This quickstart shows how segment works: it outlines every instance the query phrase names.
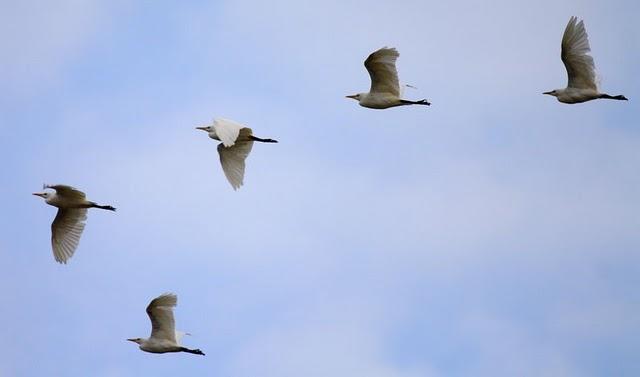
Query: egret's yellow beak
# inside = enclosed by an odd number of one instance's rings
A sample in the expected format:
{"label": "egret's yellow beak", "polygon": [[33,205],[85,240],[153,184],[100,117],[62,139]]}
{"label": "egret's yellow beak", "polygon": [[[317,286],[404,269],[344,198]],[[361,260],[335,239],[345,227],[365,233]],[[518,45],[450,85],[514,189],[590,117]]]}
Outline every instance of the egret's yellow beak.
{"label": "egret's yellow beak", "polygon": [[552,91],[547,91],[549,92],[543,92],[542,94],[548,95],[552,95]]}
{"label": "egret's yellow beak", "polygon": [[200,130],[207,131],[207,127],[196,127],[196,129]]}
{"label": "egret's yellow beak", "polygon": [[130,338],[125,340],[134,342],[137,340],[134,338]]}
{"label": "egret's yellow beak", "polygon": [[37,196],[45,198],[44,197],[44,193],[33,193],[31,194]]}
{"label": "egret's yellow beak", "polygon": [[346,97],[346,98],[357,99],[356,97],[358,96],[356,95],[348,95],[344,97]]}

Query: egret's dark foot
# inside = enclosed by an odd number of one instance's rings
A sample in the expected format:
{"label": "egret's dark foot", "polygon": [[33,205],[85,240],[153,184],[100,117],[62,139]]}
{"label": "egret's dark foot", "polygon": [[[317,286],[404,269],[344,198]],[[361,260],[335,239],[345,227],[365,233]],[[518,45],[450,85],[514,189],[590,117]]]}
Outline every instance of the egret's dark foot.
{"label": "egret's dark foot", "polygon": [[111,211],[116,211],[116,208],[112,206],[108,205],[95,205],[95,208],[98,208]]}

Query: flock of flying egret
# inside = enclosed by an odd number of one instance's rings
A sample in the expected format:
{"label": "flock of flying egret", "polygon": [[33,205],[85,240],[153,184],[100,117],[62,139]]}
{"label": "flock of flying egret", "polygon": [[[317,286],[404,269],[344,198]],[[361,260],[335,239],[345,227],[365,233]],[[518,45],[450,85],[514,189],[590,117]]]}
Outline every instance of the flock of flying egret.
{"label": "flock of flying egret", "polygon": [[[597,83],[593,58],[589,55],[590,47],[583,21],[578,22],[577,17],[571,17],[565,29],[561,44],[561,58],[568,74],[568,84],[566,88],[542,93],[555,96],[559,102],[574,104],[599,99],[628,100],[624,95],[610,95],[599,91]],[[54,257],[57,262],[66,264],[77,248],[84,228],[88,209],[95,208],[112,211],[117,210],[111,205],[101,205],[86,199],[85,193],[70,186],[59,184],[55,185],[44,185],[43,189],[51,190],[32,194],[42,197],[47,204],[59,208],[51,227],[51,241]],[[401,92],[396,65],[399,54],[395,48],[384,47],[370,54],[364,63],[371,79],[371,86],[369,92],[345,96],[358,101],[360,106],[375,109],[385,109],[393,107],[411,105],[431,105],[426,99],[414,101],[401,98]],[[223,173],[235,191],[244,184],[245,161],[252,149],[254,142],[277,143],[274,139],[265,139],[254,136],[251,128],[228,119],[215,119],[212,125],[195,128],[207,132],[210,138],[221,142],[217,147]],[[181,352],[204,355],[200,349],[190,349],[180,345],[180,340],[185,333],[176,331],[173,309],[177,304],[177,295],[170,293],[165,293],[151,301],[146,309],[152,324],[152,330],[149,338],[132,338],[127,340],[137,343],[142,351],[154,353]]]}

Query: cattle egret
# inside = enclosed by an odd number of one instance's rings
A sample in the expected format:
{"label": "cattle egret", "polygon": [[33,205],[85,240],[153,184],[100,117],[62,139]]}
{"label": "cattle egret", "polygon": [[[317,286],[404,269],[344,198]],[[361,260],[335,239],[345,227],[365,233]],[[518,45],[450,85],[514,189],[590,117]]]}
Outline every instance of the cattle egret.
{"label": "cattle egret", "polygon": [[397,71],[395,64],[399,54],[395,48],[390,48],[384,47],[374,52],[365,60],[364,64],[369,73],[371,80],[371,87],[369,92],[346,96],[348,98],[358,100],[360,105],[364,107],[376,109],[384,109],[392,107],[417,104],[422,105],[431,105],[427,100],[412,101],[401,99],[400,86]]}
{"label": "cattle egret", "polygon": [[173,309],[177,304],[177,296],[172,293],[165,293],[152,300],[146,309],[148,315],[152,324],[151,336],[147,339],[141,338],[131,338],[126,340],[137,343],[140,349],[146,352],[159,353],[184,352],[201,355],[206,355],[199,349],[191,349],[183,347],[179,344],[180,340],[186,333],[176,331],[174,318]]}
{"label": "cattle egret", "polygon": [[561,45],[561,58],[566,68],[568,76],[568,84],[566,89],[558,89],[542,93],[545,94],[555,96],[559,102],[571,104],[585,102],[591,100],[603,98],[604,99],[627,100],[626,96],[620,95],[612,96],[598,91],[596,80],[595,66],[593,58],[589,55],[590,49],[588,38],[583,21],[577,22],[577,17],[573,16],[570,19],[565,29]]}
{"label": "cattle egret", "polygon": [[212,126],[195,127],[198,129],[208,132],[210,138],[221,141],[217,148],[224,173],[231,186],[236,190],[243,185],[243,181],[245,168],[245,160],[251,152],[254,141],[269,143],[277,143],[277,141],[272,139],[264,139],[253,136],[251,129],[243,125],[227,119],[215,119]]}
{"label": "cattle egret", "polygon": [[46,203],[58,208],[57,214],[51,226],[52,234],[52,246],[54,257],[57,262],[66,264],[68,259],[72,257],[79,243],[80,238],[85,226],[85,222],[88,208],[98,208],[106,210],[115,211],[116,209],[109,205],[99,205],[94,202],[86,200],[86,194],[72,187],[65,185],[44,185],[43,189],[52,189],[56,192],[48,192],[34,193],[32,194],[44,198]]}

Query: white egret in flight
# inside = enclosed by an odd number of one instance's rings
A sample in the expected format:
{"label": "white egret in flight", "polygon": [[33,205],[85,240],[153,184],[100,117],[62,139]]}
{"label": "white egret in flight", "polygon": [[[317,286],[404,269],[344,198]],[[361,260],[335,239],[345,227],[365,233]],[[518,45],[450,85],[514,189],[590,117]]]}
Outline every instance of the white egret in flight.
{"label": "white egret in flight", "polygon": [[395,65],[400,53],[394,48],[390,48],[384,47],[374,52],[365,60],[364,64],[371,78],[371,86],[369,92],[346,96],[348,98],[358,100],[360,105],[364,107],[376,109],[384,109],[392,107],[417,104],[420,105],[431,105],[427,100],[412,101],[401,99],[401,94],[397,70]]}
{"label": "white egret in flight", "polygon": [[52,234],[52,246],[54,257],[57,262],[66,264],[68,259],[72,257],[79,243],[80,238],[85,226],[85,222],[88,208],[98,208],[106,210],[115,211],[116,209],[109,205],[99,205],[94,202],[86,200],[86,194],[70,186],[64,185],[44,185],[43,189],[52,189],[56,192],[48,192],[34,193],[32,194],[44,198],[46,203],[58,208],[57,214],[51,226]]}
{"label": "white egret in flight", "polygon": [[269,143],[277,143],[277,141],[272,139],[264,139],[253,136],[251,129],[243,125],[227,119],[215,119],[212,126],[195,127],[198,129],[208,132],[210,138],[221,141],[217,148],[224,173],[231,186],[236,190],[243,185],[243,181],[245,169],[245,161],[251,151],[254,141]]}
{"label": "white egret in flight", "polygon": [[596,99],[602,99],[627,100],[626,96],[620,95],[612,96],[598,91],[596,80],[595,66],[593,58],[589,55],[590,49],[588,38],[583,21],[577,22],[577,17],[573,16],[570,19],[565,29],[561,45],[561,58],[566,68],[568,76],[568,83],[567,88],[562,89],[558,89],[542,93],[545,94],[555,96],[558,101],[569,104],[585,102]]}
{"label": "white egret in flight", "polygon": [[154,353],[184,352],[201,355],[206,355],[199,349],[191,349],[184,347],[179,344],[181,339],[186,333],[176,331],[173,309],[177,304],[177,296],[172,293],[165,293],[152,300],[146,309],[148,315],[152,324],[151,336],[147,339],[141,338],[131,338],[126,340],[137,343],[140,349],[147,352]]}

